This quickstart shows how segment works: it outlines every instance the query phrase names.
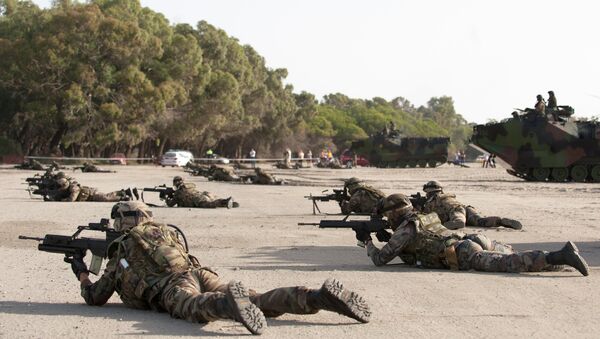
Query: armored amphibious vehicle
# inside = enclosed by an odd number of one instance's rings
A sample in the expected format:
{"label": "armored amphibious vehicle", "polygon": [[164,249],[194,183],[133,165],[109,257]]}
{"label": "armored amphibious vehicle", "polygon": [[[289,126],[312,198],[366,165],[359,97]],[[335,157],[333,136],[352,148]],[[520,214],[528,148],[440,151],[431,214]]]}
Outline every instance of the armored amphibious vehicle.
{"label": "armored amphibious vehicle", "polygon": [[548,109],[545,116],[531,109],[521,110],[512,113],[512,117],[497,123],[491,123],[474,126],[471,142],[479,149],[497,156],[505,165],[509,174],[531,181],[578,182],[600,182],[600,122],[573,118],[574,109],[569,106],[558,106],[558,109]]}

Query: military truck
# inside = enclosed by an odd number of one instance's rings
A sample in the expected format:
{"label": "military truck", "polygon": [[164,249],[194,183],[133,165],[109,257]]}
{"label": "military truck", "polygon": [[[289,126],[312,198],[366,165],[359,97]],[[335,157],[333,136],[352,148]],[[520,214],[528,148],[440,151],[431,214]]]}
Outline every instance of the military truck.
{"label": "military truck", "polygon": [[519,110],[512,113],[512,117],[497,123],[491,123],[474,126],[471,142],[476,147],[488,153],[495,154],[511,175],[531,181],[575,182],[600,182],[600,122],[572,118],[575,110],[569,106],[559,106],[555,109],[547,109],[544,115],[532,109]]}
{"label": "military truck", "polygon": [[353,142],[350,149],[354,153],[366,157],[372,166],[381,167],[398,167],[402,168],[407,167],[435,167],[440,165],[446,163],[448,156],[448,147],[450,140],[446,137],[405,137],[393,130],[391,133],[380,133],[373,135],[366,139],[360,140]]}

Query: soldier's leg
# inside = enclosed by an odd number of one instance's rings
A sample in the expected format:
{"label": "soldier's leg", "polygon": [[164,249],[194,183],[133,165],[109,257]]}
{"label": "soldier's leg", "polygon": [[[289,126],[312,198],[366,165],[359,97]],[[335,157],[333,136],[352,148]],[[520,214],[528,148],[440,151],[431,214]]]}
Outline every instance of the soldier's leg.
{"label": "soldier's leg", "polygon": [[216,208],[220,207],[233,208],[234,204],[233,199],[230,197],[226,199],[217,199],[210,201],[203,201],[199,203],[198,203],[196,207],[205,208]]}
{"label": "soldier's leg", "polygon": [[[262,332],[266,327],[266,321],[260,309],[250,302],[248,291],[240,282],[231,282],[224,286],[212,275],[203,270],[185,272],[173,279],[163,290],[161,295],[160,304],[172,317],[184,319],[193,322],[203,323],[220,319],[230,319],[241,323],[251,332],[257,334]],[[206,291],[202,288],[211,288],[224,291]]]}
{"label": "soldier's leg", "polygon": [[[550,252],[535,250],[531,251],[517,252],[510,254],[486,251],[476,251],[469,254],[467,260],[464,264],[467,269],[472,269],[490,272],[535,272],[544,271],[556,265],[567,265],[576,269],[585,276],[588,275],[588,267],[586,262],[579,254],[576,246],[569,241],[560,251]],[[458,247],[457,252],[464,250],[466,252],[470,250],[465,246],[464,248]]]}
{"label": "soldier's leg", "polygon": [[462,239],[466,240],[470,240],[476,243],[482,247],[482,250],[498,252],[508,254],[514,253],[514,249],[510,245],[506,244],[490,239],[486,236],[478,233],[468,234]]}
{"label": "soldier's leg", "polygon": [[466,226],[466,212],[464,207],[460,206],[455,206],[448,214],[449,220],[442,224],[447,228],[453,230],[463,228]]}
{"label": "soldier's leg", "polygon": [[256,294],[251,296],[251,301],[259,307],[267,317],[275,317],[285,313],[304,314],[312,314],[316,313],[320,310],[327,310],[341,314],[357,320],[364,323],[368,322],[371,314],[369,307],[364,299],[356,293],[345,289],[343,285],[338,281],[334,279],[327,279],[319,290],[309,289],[303,286],[279,288],[270,291],[263,294]]}
{"label": "soldier's leg", "polygon": [[107,193],[95,192],[92,194],[90,196],[87,200],[89,201],[106,202],[110,202],[127,201],[132,199],[126,194],[124,190],[120,190],[122,191],[118,191]]}
{"label": "soldier's leg", "polygon": [[490,227],[498,227],[502,226],[519,230],[522,228],[522,225],[519,221],[507,218],[502,218],[494,216],[484,217],[476,211],[474,207],[470,206],[466,206],[467,226]]}

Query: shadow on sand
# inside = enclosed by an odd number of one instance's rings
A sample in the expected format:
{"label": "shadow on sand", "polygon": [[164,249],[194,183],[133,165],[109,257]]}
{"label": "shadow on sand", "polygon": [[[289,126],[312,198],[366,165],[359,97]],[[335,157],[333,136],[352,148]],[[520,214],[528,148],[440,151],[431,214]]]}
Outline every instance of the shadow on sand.
{"label": "shadow on sand", "polygon": [[[403,270],[418,271],[431,271],[412,267],[402,263],[399,259],[395,259],[392,263],[381,267],[374,266],[366,254],[366,250],[358,247],[346,246],[307,246],[275,247],[262,247],[257,249],[250,254],[241,258],[253,260],[249,265],[243,265],[243,269],[252,270],[283,270],[306,271],[399,271]],[[600,266],[600,241],[592,241],[590,242],[576,242],[581,254],[586,260],[591,268]],[[565,242],[549,242],[545,243],[520,243],[512,244],[516,250],[541,250],[552,251],[561,249]],[[553,275],[549,272],[545,274]]]}

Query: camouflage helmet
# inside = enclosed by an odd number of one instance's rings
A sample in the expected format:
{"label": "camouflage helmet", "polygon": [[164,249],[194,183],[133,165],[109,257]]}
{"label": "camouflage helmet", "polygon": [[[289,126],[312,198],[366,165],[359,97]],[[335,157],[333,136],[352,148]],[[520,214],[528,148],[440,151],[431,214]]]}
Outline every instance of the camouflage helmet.
{"label": "camouflage helmet", "polygon": [[554,95],[554,93],[551,89],[549,92],[548,90],[548,94],[553,95]]}
{"label": "camouflage helmet", "polygon": [[180,176],[175,176],[173,179],[173,186],[177,187],[181,185],[183,182],[183,178]]}
{"label": "camouflage helmet", "polygon": [[62,171],[58,171],[60,172],[57,172],[55,176],[56,176],[57,179],[66,178],[66,174]]}
{"label": "camouflage helmet", "polygon": [[65,189],[69,187],[69,181],[65,178],[61,178],[57,180],[56,183],[59,189]]}
{"label": "camouflage helmet", "polygon": [[344,182],[345,186],[349,186],[361,183],[363,181],[356,177],[351,177],[351,178],[344,180]]}
{"label": "camouflage helmet", "polygon": [[413,207],[411,202],[408,197],[400,193],[396,193],[388,196],[379,200],[376,209],[376,214],[382,214],[390,219],[402,217],[408,213],[413,211]]}
{"label": "camouflage helmet", "polygon": [[146,222],[153,220],[152,213],[147,205],[140,201],[129,201],[125,202],[120,202],[114,205],[111,211],[111,217],[114,221],[113,227],[118,232],[124,231]]}
{"label": "camouflage helmet", "polygon": [[423,191],[427,193],[433,192],[442,191],[443,188],[441,184],[437,181],[428,181],[423,187]]}
{"label": "camouflage helmet", "polygon": [[362,181],[359,179],[355,177],[351,177],[351,178],[345,180],[344,183],[344,187],[348,192],[351,196],[352,195],[361,187]]}

